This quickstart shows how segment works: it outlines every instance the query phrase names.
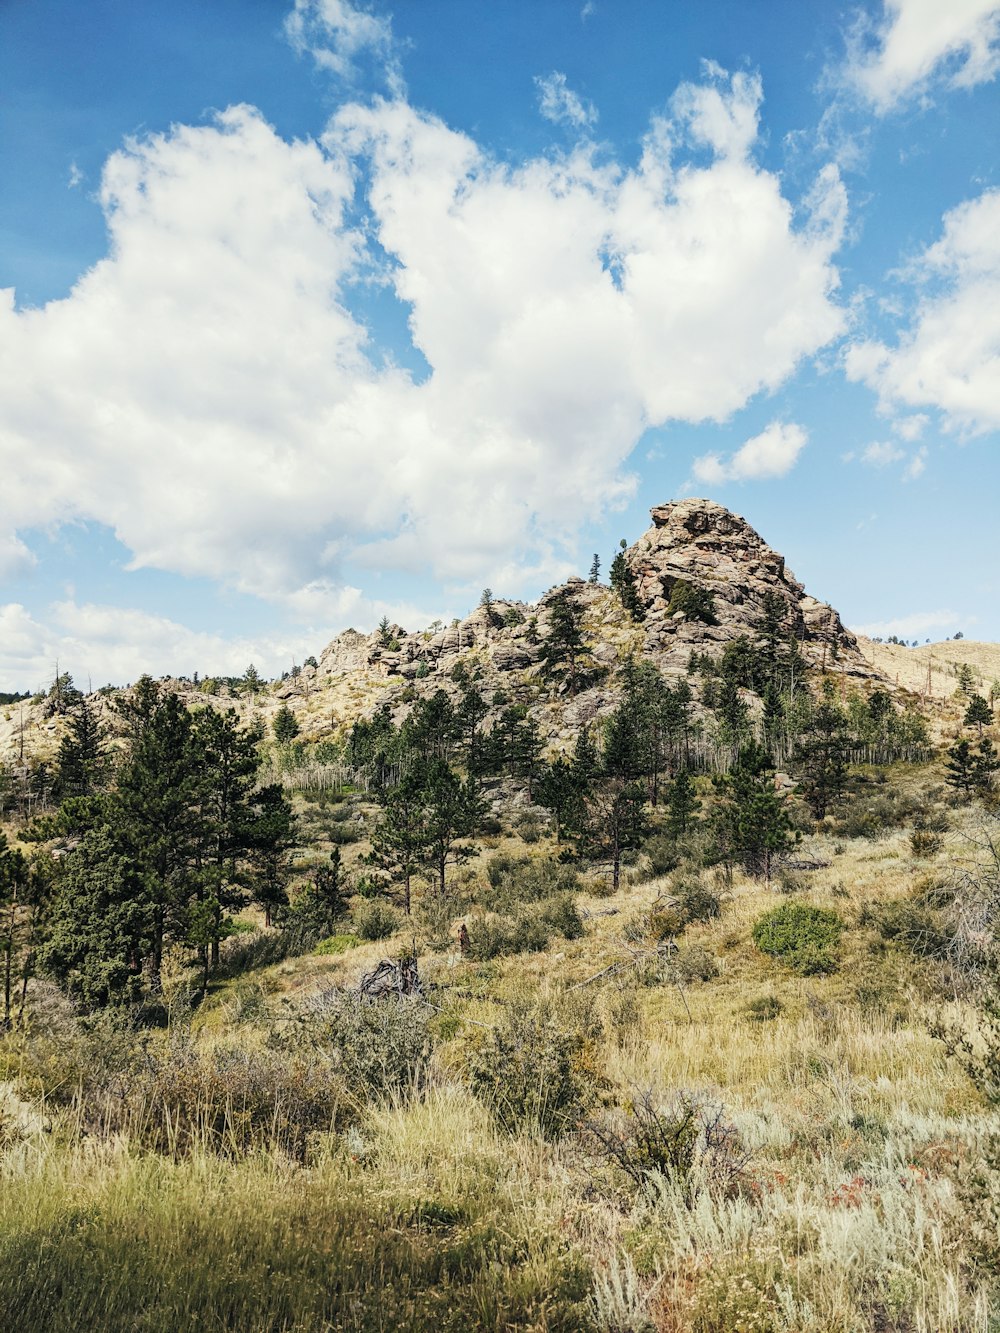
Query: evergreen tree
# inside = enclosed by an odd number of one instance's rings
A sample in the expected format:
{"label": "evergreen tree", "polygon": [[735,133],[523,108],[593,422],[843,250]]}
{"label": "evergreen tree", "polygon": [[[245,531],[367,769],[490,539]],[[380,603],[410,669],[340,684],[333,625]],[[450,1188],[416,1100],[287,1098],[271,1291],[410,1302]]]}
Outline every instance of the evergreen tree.
{"label": "evergreen tree", "polygon": [[457,728],[465,754],[466,767],[470,777],[478,777],[484,772],[487,762],[481,725],[490,711],[482,695],[475,687],[470,685],[463,692],[456,715]]}
{"label": "evergreen tree", "polygon": [[283,746],[291,743],[300,733],[300,729],[297,719],[287,703],[283,703],[272,721],[272,732],[277,743]]}
{"label": "evergreen tree", "polygon": [[980,742],[978,752],[973,759],[973,778],[976,791],[981,795],[985,794],[993,785],[994,776],[1000,768],[1000,761],[997,757],[993,744],[989,739],[984,737]]}
{"label": "evergreen tree", "polygon": [[991,726],[993,722],[993,711],[985,698],[977,693],[973,693],[970,697],[963,721],[965,727],[977,726],[979,737],[982,738],[984,726]]}
{"label": "evergreen tree", "polygon": [[[270,927],[276,910],[288,905],[287,885],[291,872],[289,855],[293,840],[295,819],[291,805],[280,784],[268,784],[250,794],[238,826],[240,849],[247,862],[246,881],[253,899],[264,911],[266,925]],[[334,848],[338,868],[340,848]]]}
{"label": "evergreen tree", "polygon": [[648,831],[648,821],[645,810],[645,794],[641,785],[613,777],[596,784],[585,798],[586,813],[582,842],[583,853],[593,861],[610,864],[613,889],[616,893],[620,886],[621,865],[624,859],[639,848]]}
{"label": "evergreen tree", "polygon": [[160,923],[141,868],[128,841],[109,823],[90,830],[67,859],[57,881],[45,939],[39,950],[39,967],[62,983],[74,998],[87,1009],[140,1001],[143,993],[143,961],[155,951]]}
{"label": "evergreen tree", "polygon": [[827,700],[816,709],[808,726],[796,749],[797,770],[801,779],[803,795],[815,818],[819,821],[825,817],[830,802],[843,793],[846,783],[849,742],[845,716]]}
{"label": "evergreen tree", "polygon": [[667,832],[675,839],[684,835],[689,829],[701,805],[695,790],[694,781],[689,770],[681,769],[670,784],[667,800]]}
{"label": "evergreen tree", "polygon": [[592,562],[589,573],[588,580],[590,584],[597,584],[599,580],[600,568],[601,562],[598,554],[594,553]]}
{"label": "evergreen tree", "polygon": [[12,1009],[12,983],[19,911],[23,908],[28,882],[28,863],[20,851],[9,846],[6,836],[0,831],[0,918],[3,932],[0,943],[3,953],[4,994],[2,1026],[4,1030],[10,1028]]}
{"label": "evergreen tree", "polygon": [[398,785],[382,795],[380,816],[372,832],[368,863],[388,873],[392,880],[400,882],[403,887],[405,912],[409,915],[411,911],[411,884],[413,876],[423,868],[431,855],[432,843],[428,806],[427,783],[428,775],[422,766],[416,764],[402,779]]}
{"label": "evergreen tree", "polygon": [[557,841],[579,834],[585,821],[585,797],[590,785],[581,782],[580,771],[577,766],[560,757],[543,768],[538,783],[537,798],[541,805],[552,812],[555,820]]}
{"label": "evergreen tree", "polygon": [[527,780],[529,799],[532,793],[532,780],[536,774],[543,744],[538,725],[531,717],[525,704],[515,704],[503,709],[492,735],[495,763],[513,780]]}
{"label": "evergreen tree", "polygon": [[977,786],[977,769],[971,743],[966,739],[960,737],[948,751],[948,759],[945,765],[945,782],[969,797]]}
{"label": "evergreen tree", "polygon": [[626,541],[622,538],[619,551],[614,556],[610,569],[610,586],[618,595],[624,608],[635,621],[642,621],[646,615],[638,594],[634,574],[625,557],[627,546]]}
{"label": "evergreen tree", "polygon": [[570,693],[575,695],[580,678],[584,647],[580,624],[580,611],[567,589],[563,590],[552,599],[549,608],[549,622],[548,631],[541,650],[541,658],[545,675],[550,680],[564,679]]}
{"label": "evergreen tree", "polygon": [[99,726],[93,707],[88,699],[81,695],[69,715],[69,730],[61,739],[56,762],[56,773],[52,795],[57,802],[70,797],[91,795],[102,785],[107,765],[103,729]]}
{"label": "evergreen tree", "polygon": [[427,765],[422,776],[422,796],[425,812],[426,851],[425,863],[437,880],[439,895],[444,898],[446,891],[446,870],[449,865],[462,864],[476,854],[476,848],[461,841],[474,835],[485,813],[485,808],[472,781],[464,781],[442,760],[434,760]]}
{"label": "evergreen tree", "polygon": [[774,860],[791,842],[790,823],[783,801],[775,789],[775,770],[770,754],[755,741],[742,747],[729,774],[716,780],[720,801],[716,819],[720,850],[725,861],[741,865],[748,875],[770,881]]}
{"label": "evergreen tree", "polygon": [[735,750],[746,741],[750,733],[750,711],[734,679],[724,678],[720,684],[715,709],[719,723],[719,737],[722,743]]}

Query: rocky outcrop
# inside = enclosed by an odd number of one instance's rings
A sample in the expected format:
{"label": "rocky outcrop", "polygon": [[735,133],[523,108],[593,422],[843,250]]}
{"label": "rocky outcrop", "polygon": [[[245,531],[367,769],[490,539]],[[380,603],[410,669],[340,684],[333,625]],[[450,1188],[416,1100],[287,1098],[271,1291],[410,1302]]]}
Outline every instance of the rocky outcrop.
{"label": "rocky outcrop", "polygon": [[[800,643],[805,660],[816,667],[835,660],[839,670],[863,677],[875,675],[834,608],[808,595],[787,566],[784,557],[768,545],[746,520],[716,503],[702,499],[687,499],[651,509],[653,525],[625,554],[645,613],[646,650],[652,657],[674,663],[688,658],[692,650],[718,652],[740,635],[754,637],[762,619],[765,595],[778,596],[787,607],[787,625]],[[679,582],[709,594],[714,624],[674,608],[684,600],[676,595]]]}
{"label": "rocky outcrop", "polygon": [[[370,712],[383,699],[402,708],[416,696],[443,688],[457,698],[466,672],[487,701],[527,702],[551,739],[568,734],[614,705],[614,669],[630,654],[646,655],[667,675],[683,675],[694,652],[717,656],[740,635],[753,638],[759,630],[766,593],[777,595],[786,607],[785,627],[800,643],[803,656],[813,666],[833,665],[852,676],[878,678],[833,608],[807,594],[778,553],[741,517],[709,500],[687,499],[653,508],[651,528],[625,553],[645,615],[634,622],[610,588],[575,578],[546,592],[536,604],[499,600],[447,625],[437,622],[421,632],[409,633],[397,625],[365,635],[350,628],[336,637],[322,652],[316,668],[304,667],[299,677],[280,686],[281,698],[309,697],[316,688],[349,691],[364,682],[362,711]],[[604,670],[602,684],[572,698],[553,699],[541,686],[540,653],[555,598],[568,593],[580,609],[591,664]],[[711,597],[711,615],[707,619],[677,608],[679,583],[701,591]]]}

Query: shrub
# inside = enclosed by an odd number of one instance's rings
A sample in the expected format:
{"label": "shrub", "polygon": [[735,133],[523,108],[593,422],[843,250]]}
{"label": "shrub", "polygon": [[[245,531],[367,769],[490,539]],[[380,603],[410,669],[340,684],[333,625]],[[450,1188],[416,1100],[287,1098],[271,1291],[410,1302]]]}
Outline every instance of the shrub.
{"label": "shrub", "polygon": [[357,908],[353,914],[355,933],[364,941],[372,942],[388,938],[399,928],[399,917],[393,908],[377,900],[369,900]]}
{"label": "shrub", "polygon": [[797,902],[791,902],[775,908],[760,917],[753,928],[753,941],[761,951],[782,960],[802,975],[812,975],[836,970],[843,921],[835,911]]}
{"label": "shrub", "polygon": [[725,1118],[723,1107],[711,1106],[692,1093],[680,1092],[665,1106],[657,1106],[651,1091],[636,1095],[626,1108],[625,1121],[593,1122],[587,1128],[606,1154],[640,1190],[650,1190],[656,1198],[655,1177],[664,1177],[677,1183],[690,1200],[697,1191],[695,1168],[713,1193],[732,1195],[749,1159],[734,1128]]}
{"label": "shrub", "polygon": [[685,878],[677,881],[672,888],[682,912],[686,923],[708,921],[721,915],[722,905],[720,895],[698,878]]}
{"label": "shrub", "polygon": [[593,1100],[593,1086],[583,1062],[584,1044],[581,1037],[558,1027],[553,1020],[535,1011],[512,1011],[500,1026],[470,1052],[466,1074],[474,1095],[485,1104],[499,1125],[510,1134],[524,1127],[555,1139],[577,1124]]}
{"label": "shrub", "polygon": [[874,901],[867,904],[860,915],[860,924],[873,926],[885,940],[898,944],[918,956],[940,958],[947,954],[950,940],[937,914],[933,909],[914,899],[904,898],[888,901]]}
{"label": "shrub", "polygon": [[676,579],[671,588],[667,614],[671,616],[679,612],[684,613],[690,620],[696,620],[708,625],[717,625],[718,621],[714,611],[714,604],[711,592],[681,579]]}
{"label": "shrub", "polygon": [[694,944],[680,947],[672,961],[672,969],[677,979],[683,983],[698,981],[706,982],[716,978],[719,970],[715,956],[702,945]]}
{"label": "shrub", "polygon": [[518,903],[537,902],[555,895],[576,892],[580,887],[579,876],[573,867],[550,858],[520,858],[498,853],[487,862],[487,877],[493,890],[491,906],[508,906]]}
{"label": "shrub", "polygon": [[943,849],[944,839],[940,833],[926,828],[914,828],[910,838],[911,849],[914,855],[920,858],[928,858],[934,856]]}
{"label": "shrub", "polygon": [[431,1050],[430,1009],[415,999],[390,996],[375,1002],[360,1001],[356,996],[331,988],[295,1016],[288,1039],[293,1049],[323,1052],[356,1100],[391,1092],[417,1090],[424,1082]]}
{"label": "shrub", "polygon": [[336,956],[344,953],[359,944],[359,936],[351,933],[340,933],[328,937],[320,941],[313,950],[314,954],[325,956]]}
{"label": "shrub", "polygon": [[751,1000],[745,1007],[746,1014],[752,1021],[761,1023],[775,1019],[783,1012],[784,1006],[776,996],[770,995],[764,995]]}
{"label": "shrub", "polygon": [[219,1048],[205,1053],[184,1042],[174,1044],[164,1057],[146,1052],[123,1087],[113,1080],[102,1089],[103,1096],[89,1097],[87,1105],[95,1110],[104,1131],[120,1131],[155,1151],[181,1157],[201,1147],[233,1157],[261,1149],[277,1149],[304,1161],[311,1136],[334,1128],[345,1097],[340,1077],[329,1063],[307,1054],[294,1057],[274,1051]]}
{"label": "shrub", "polygon": [[661,877],[676,869],[680,861],[680,853],[675,839],[665,834],[660,834],[646,841],[643,849],[650,861],[650,878],[657,878]]}

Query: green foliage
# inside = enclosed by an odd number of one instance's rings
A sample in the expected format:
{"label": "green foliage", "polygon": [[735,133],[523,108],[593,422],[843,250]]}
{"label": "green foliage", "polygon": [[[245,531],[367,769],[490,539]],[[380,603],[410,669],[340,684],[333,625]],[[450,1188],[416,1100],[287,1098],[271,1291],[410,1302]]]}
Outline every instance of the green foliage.
{"label": "green foliage", "polygon": [[300,726],[294,714],[287,703],[283,703],[272,721],[272,731],[276,742],[280,745],[286,745],[293,741],[300,733]]}
{"label": "green foliage", "polygon": [[708,590],[682,579],[676,579],[671,587],[667,615],[672,616],[681,612],[689,619],[711,626],[719,624],[715,614],[713,598]]}
{"label": "green foliage", "polygon": [[104,730],[99,724],[94,711],[86,696],[80,696],[69,710],[69,730],[61,739],[56,761],[56,775],[53,787],[53,799],[59,802],[72,797],[88,797],[102,786],[108,769]]}
{"label": "green foliage", "polygon": [[[610,569],[610,586],[618,595],[625,610],[635,622],[641,622],[645,617],[645,610],[639,598],[634,574],[626,559],[626,543],[623,538],[620,544],[620,548],[613,558]],[[596,575],[590,581],[597,582]],[[594,571],[592,566],[592,576]]]}
{"label": "green foliage", "polygon": [[742,748],[730,773],[715,781],[720,798],[715,820],[721,855],[726,859],[740,864],[749,875],[770,880],[775,857],[787,848],[791,841],[790,822],[784,801],[774,788],[775,770],[770,755],[763,747],[753,743]]}
{"label": "green foliage", "polygon": [[387,939],[399,929],[400,922],[396,912],[388,905],[375,900],[360,905],[353,914],[354,930],[360,939],[371,942]]}
{"label": "green foliage", "polygon": [[355,1099],[359,1101],[392,1092],[413,1093],[425,1082],[431,1051],[430,1010],[416,999],[388,996],[372,1003],[360,1002],[356,997],[336,989],[324,993],[312,1006],[297,1015],[287,1039],[295,1051],[323,1051]]}
{"label": "green foliage", "polygon": [[549,1016],[537,1011],[517,1009],[508,1013],[501,1024],[468,1053],[467,1075],[472,1092],[489,1108],[500,1127],[510,1134],[524,1128],[555,1139],[577,1125],[594,1099],[595,1089],[584,1063],[585,1044],[581,1035],[563,1029]]}
{"label": "green foliage", "polygon": [[360,941],[360,937],[351,933],[339,933],[328,937],[320,941],[313,949],[314,954],[322,956],[338,956],[357,946]]}
{"label": "green foliage", "polygon": [[841,711],[826,700],[815,710],[795,750],[795,771],[800,781],[802,793],[814,817],[818,820],[823,819],[831,802],[842,794],[846,786],[849,743],[847,720]]}
{"label": "green foliage", "polygon": [[553,598],[549,605],[549,621],[548,630],[541,649],[541,660],[545,676],[548,680],[563,684],[571,694],[575,694],[581,682],[582,667],[585,651],[581,630],[579,608],[569,591],[564,589]]}
{"label": "green foliage", "polygon": [[764,913],[753,926],[754,944],[763,952],[780,959],[802,975],[812,975],[834,971],[838,964],[840,938],[844,924],[836,912],[799,902],[789,902]]}

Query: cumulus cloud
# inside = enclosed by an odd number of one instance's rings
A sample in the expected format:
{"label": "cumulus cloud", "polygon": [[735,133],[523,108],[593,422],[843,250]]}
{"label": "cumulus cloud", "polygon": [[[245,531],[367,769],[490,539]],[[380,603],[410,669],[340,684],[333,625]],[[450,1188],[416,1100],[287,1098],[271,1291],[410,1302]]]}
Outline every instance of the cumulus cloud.
{"label": "cumulus cloud", "polygon": [[945,214],[942,237],[911,265],[905,275],[919,292],[911,322],[894,347],[877,341],[859,342],[848,349],[846,363],[848,377],[873,387],[885,408],[934,406],[944,414],[946,424],[974,434],[1000,427],[1000,189],[991,189]]}
{"label": "cumulus cloud", "polygon": [[721,484],[726,482],[767,479],[781,477],[787,474],[795,464],[808,439],[806,432],[797,424],[774,421],[762,432],[748,441],[727,459],[715,452],[694,460],[693,472],[696,480],[709,484]]}
{"label": "cumulus cloud", "polygon": [[[239,675],[252,661],[263,676],[276,676],[325,647],[325,637],[311,630],[295,629],[286,632],[232,637],[194,630],[169,618],[137,609],[78,602],[71,597],[32,613],[19,603],[0,604],[0,678],[5,688],[40,689],[53,679],[56,662],[73,676],[77,685],[132,682],[145,672],[155,675]],[[336,590],[341,622],[369,632],[384,615],[393,623],[415,628],[431,623],[431,614],[413,606],[372,601],[354,588]],[[319,605],[324,615],[330,612],[330,600],[324,597]],[[303,610],[316,609],[303,592]]]}
{"label": "cumulus cloud", "polygon": [[536,76],[535,82],[539,95],[539,110],[545,118],[555,123],[564,123],[576,128],[582,128],[596,123],[598,113],[592,103],[582,98],[568,86],[565,74],[555,71],[546,77]]}
{"label": "cumulus cloud", "polygon": [[881,113],[886,113],[908,97],[925,91],[936,78],[953,87],[970,87],[994,78],[1000,65],[1000,2],[993,0],[885,0],[880,21],[874,25],[865,20],[851,36],[846,79]]}
{"label": "cumulus cloud", "polygon": [[[110,251],[62,301],[18,311],[11,292],[0,303],[0,461],[6,480],[0,511],[6,534],[78,519],[106,524],[131,551],[133,564],[207,577],[316,616],[341,617],[345,563],[427,569],[456,585],[533,587],[568,567],[580,523],[632,493],[627,458],[650,425],[724,420],[760,391],[774,390],[808,357],[844,330],[833,257],[842,237],[845,193],[835,170],[822,173],[802,226],[777,177],[753,160],[761,93],[758,79],[711,70],[703,85],[683,87],[649,132],[638,167],[596,161],[589,149],[510,167],[403,99],[342,107],[322,143],[284,141],[251,107],[230,108],[213,123],[131,141],[106,163],[100,195],[110,234]],[[350,309],[353,285],[373,275],[391,287],[408,314],[410,338],[429,366],[424,377],[400,369]],[[366,184],[359,225],[352,224],[357,179]],[[775,426],[785,453],[796,439]]]}
{"label": "cumulus cloud", "polygon": [[949,609],[914,613],[902,617],[860,625],[852,626],[853,631],[871,638],[895,636],[907,640],[938,636],[950,629],[954,630],[970,622]]}

